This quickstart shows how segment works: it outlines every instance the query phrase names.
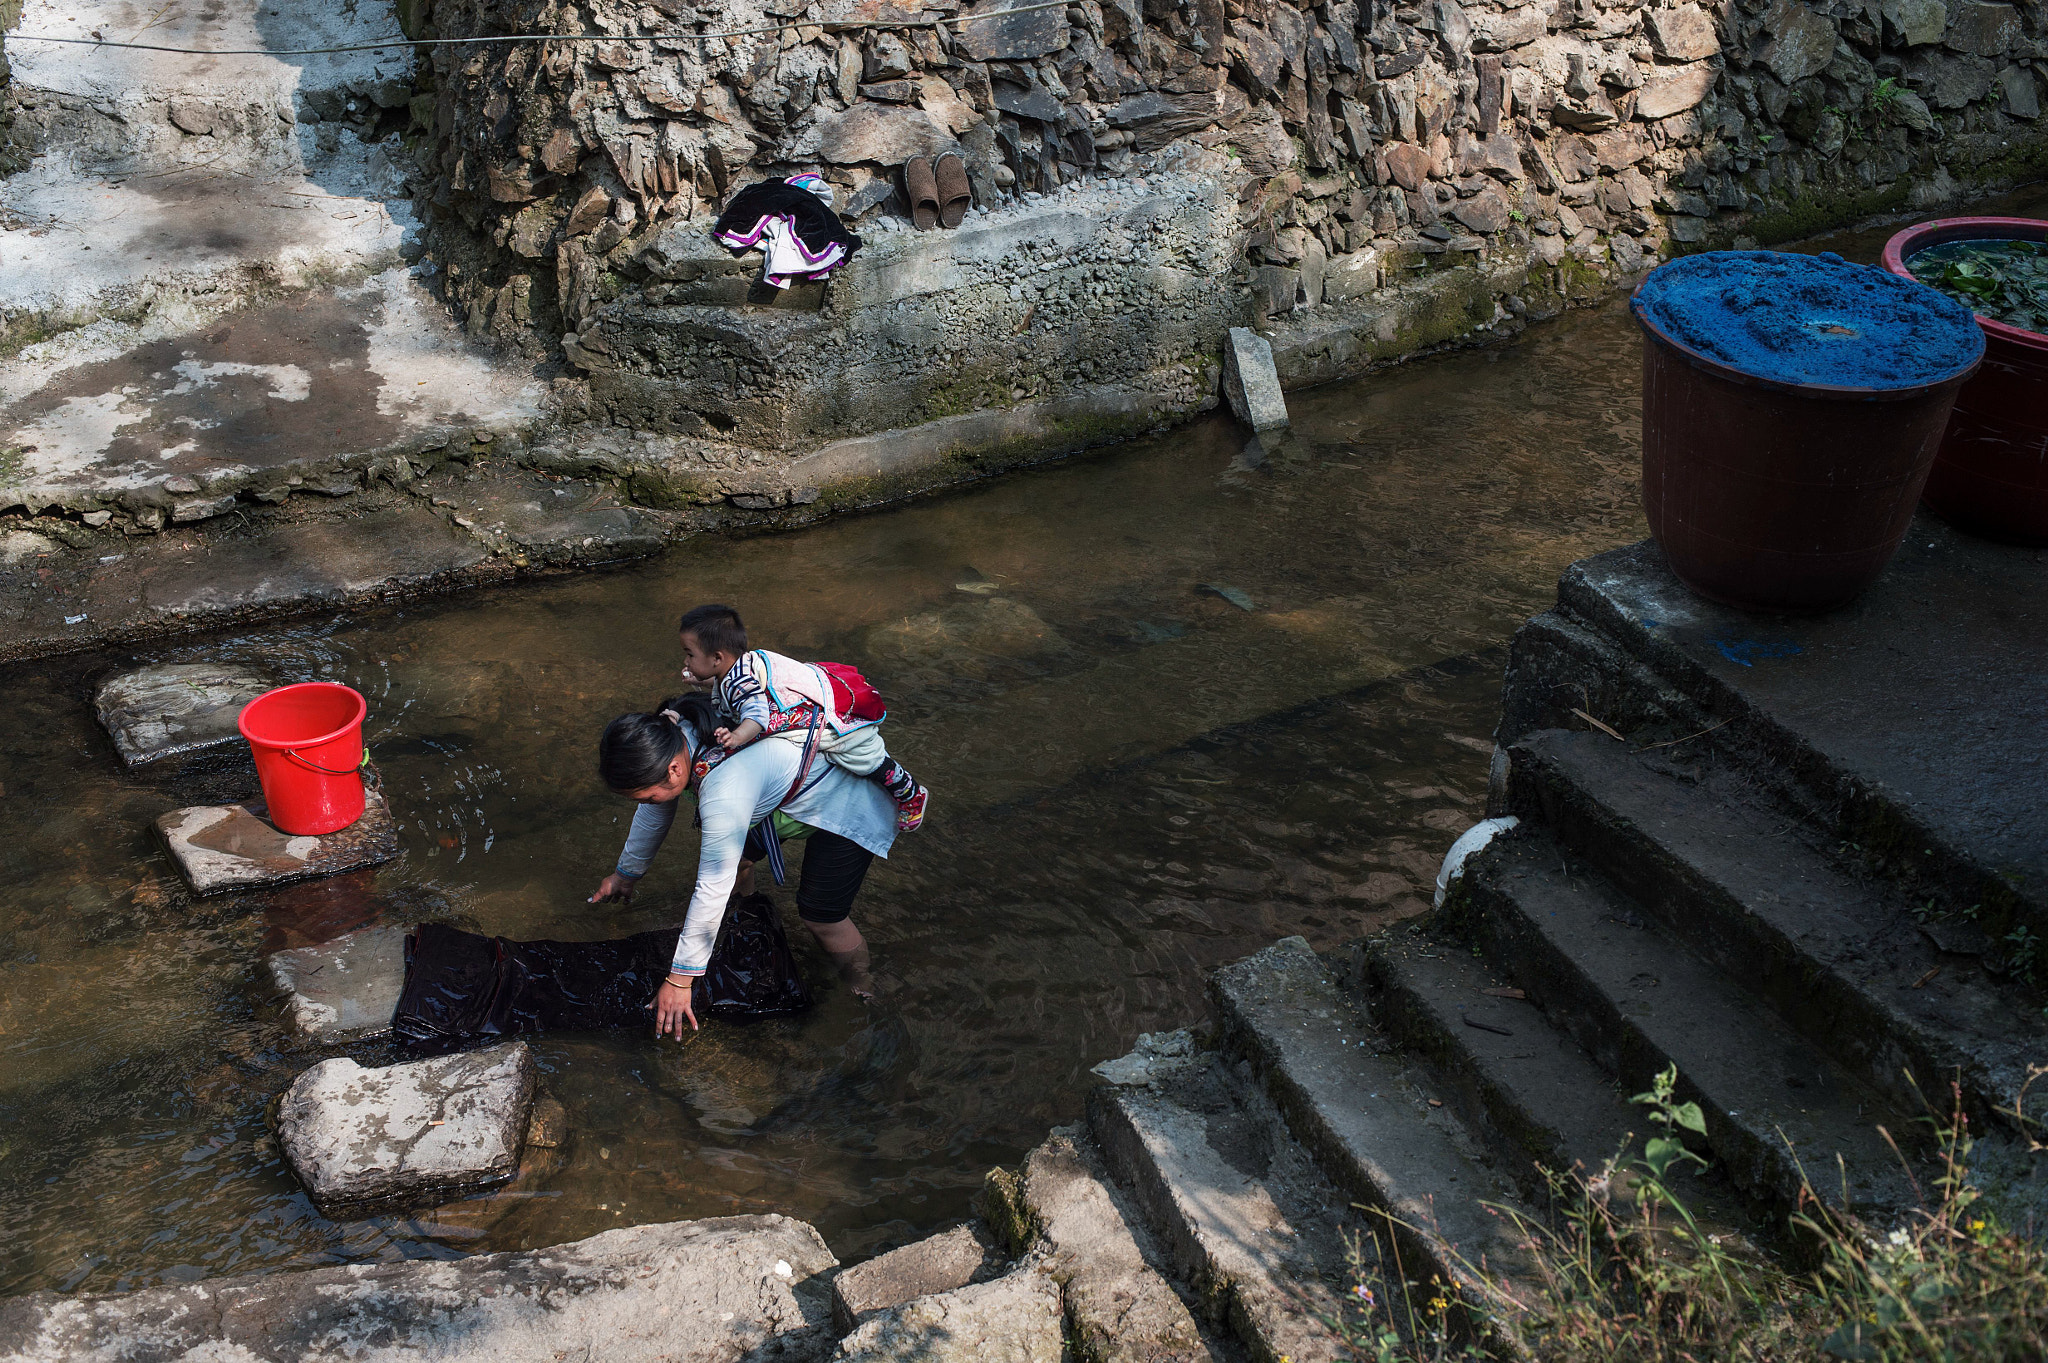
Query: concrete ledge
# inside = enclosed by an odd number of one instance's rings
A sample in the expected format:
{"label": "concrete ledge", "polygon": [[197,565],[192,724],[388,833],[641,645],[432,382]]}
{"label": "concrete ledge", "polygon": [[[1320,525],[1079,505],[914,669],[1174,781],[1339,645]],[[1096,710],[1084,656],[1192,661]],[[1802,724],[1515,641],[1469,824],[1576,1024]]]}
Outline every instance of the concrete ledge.
{"label": "concrete ledge", "polygon": [[110,1296],[68,1298],[49,1291],[0,1302],[0,1354],[19,1363],[107,1363],[144,1357],[321,1363],[550,1363],[573,1356],[615,1363],[752,1363],[811,1357],[823,1341],[821,1308],[810,1280],[836,1262],[816,1232],[806,1223],[771,1214],[651,1225],[609,1231],[568,1245],[455,1260],[365,1264],[219,1279]]}

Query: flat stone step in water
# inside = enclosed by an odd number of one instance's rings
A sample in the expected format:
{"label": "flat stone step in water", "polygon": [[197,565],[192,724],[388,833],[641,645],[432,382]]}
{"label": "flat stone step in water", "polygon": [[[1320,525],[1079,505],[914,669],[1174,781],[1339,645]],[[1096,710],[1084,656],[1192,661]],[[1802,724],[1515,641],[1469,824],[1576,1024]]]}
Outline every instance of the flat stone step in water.
{"label": "flat stone step in water", "polygon": [[283,950],[268,957],[269,968],[286,997],[285,1010],[297,1034],[317,1044],[333,1044],[379,1036],[389,1031],[404,982],[404,928],[381,926],[356,931],[330,942]]}
{"label": "flat stone step in water", "polygon": [[1997,945],[1968,923],[1917,922],[1893,885],[1852,876],[1789,831],[1770,811],[1748,808],[1710,786],[1674,778],[1604,735],[1541,730],[1511,748],[1511,790],[1518,807],[1538,813],[1559,840],[1594,864],[1704,958],[1737,975],[1792,1025],[1910,1111],[1959,1075],[1969,1104],[1980,1121],[2019,1102],[2031,1065],[2048,1056],[2048,1019],[1984,967]]}
{"label": "flat stone step in water", "polygon": [[115,674],[101,682],[95,694],[95,712],[126,766],[132,767],[241,740],[236,721],[243,705],[279,684],[275,679],[245,665],[220,663],[156,664]]}
{"label": "flat stone step in water", "polygon": [[1496,839],[1468,863],[1459,893],[1472,912],[1463,918],[1487,955],[1607,1070],[1638,1091],[1666,1066],[1677,1066],[1680,1096],[1702,1104],[1714,1157],[1738,1186],[1783,1206],[1800,1196],[1803,1162],[1820,1197],[1839,1202],[1845,1182],[1833,1163],[1841,1155],[1849,1201],[1859,1211],[1882,1215],[1912,1205],[1911,1184],[1877,1128],[1881,1124],[1905,1141],[1913,1126],[1831,1057],[1787,1028],[1760,1001],[1651,924],[1638,908],[1582,863],[1574,867],[1559,844],[1526,825]]}
{"label": "flat stone step in water", "polygon": [[1016,1225],[1020,1241],[1035,1238],[1045,1252],[1044,1267],[1062,1286],[1066,1312],[1084,1357],[1098,1363],[1211,1363],[1214,1356],[1190,1310],[1146,1257],[1153,1240],[1133,1208],[1128,1214],[1101,1167],[1101,1154],[1083,1131],[1058,1128],[1028,1156],[1015,1187],[1002,1190],[1004,1206],[992,1220]]}
{"label": "flat stone step in water", "polygon": [[[2034,550],[1973,538],[1923,514],[1880,580],[1852,604],[1821,616],[1767,620],[1702,600],[1678,582],[1651,541],[1576,562],[1560,579],[1558,612],[1597,634],[1595,652],[1539,654],[1517,647],[1503,697],[1505,742],[1539,728],[1578,728],[1571,707],[1588,707],[1627,734],[1650,716],[1623,667],[1636,662],[1724,727],[1697,740],[1742,751],[1759,777],[1803,788],[1845,839],[1868,849],[1901,849],[1892,871],[1909,869],[1923,892],[1957,908],[2006,906],[2038,936],[2048,936],[2048,787],[2041,782],[2038,735],[2048,728],[2048,688],[2040,684],[2048,622],[2048,559]],[[1664,727],[1654,734],[1659,741],[1683,736]]]}
{"label": "flat stone step in water", "polygon": [[515,1042],[476,1051],[369,1069],[346,1057],[325,1060],[300,1074],[283,1094],[277,1112],[278,1136],[287,1161],[324,1216],[361,1216],[378,1209],[429,1205],[509,1180],[516,1174],[535,1090],[535,1064],[525,1043]]}
{"label": "flat stone step in water", "polygon": [[1524,1270],[1523,1258],[1507,1221],[1481,1204],[1513,1204],[1512,1185],[1484,1168],[1482,1154],[1448,1111],[1432,1106],[1426,1078],[1375,1052],[1385,1043],[1304,939],[1295,936],[1221,969],[1210,980],[1211,1003],[1230,1049],[1249,1058],[1296,1136],[1349,1199],[1377,1209],[1396,1225],[1411,1278],[1441,1277],[1473,1302],[1485,1304],[1506,1336],[1514,1330],[1514,1305],[1502,1298],[1487,1276],[1511,1281]]}
{"label": "flat stone step in water", "polygon": [[269,824],[261,798],[236,804],[186,807],[160,816],[154,828],[174,863],[197,895],[209,895],[230,890],[269,887],[386,863],[398,855],[397,829],[373,770],[368,768],[364,814],[351,826],[326,835],[288,835]]}
{"label": "flat stone step in water", "polygon": [[874,1316],[841,1341],[834,1360],[843,1363],[1061,1363],[1064,1347],[1060,1288],[1046,1273],[1025,1267],[998,1279],[919,1298]]}
{"label": "flat stone step in water", "polygon": [[1260,1363],[1331,1363],[1351,1356],[1343,1342],[1323,1321],[1340,1313],[1345,1274],[1341,1228],[1355,1221],[1345,1212],[1342,1197],[1322,1184],[1305,1162],[1278,1124],[1257,1116],[1258,1095],[1233,1094],[1216,1055],[1198,1057],[1174,1075],[1141,1087],[1105,1086],[1089,1095],[1090,1128],[1110,1169],[1128,1190],[1174,1271],[1227,1322]]}
{"label": "flat stone step in water", "polygon": [[815,1358],[829,1342],[817,1278],[836,1262],[813,1227],[789,1218],[766,1214],[613,1229],[571,1244],[440,1261],[377,1262],[210,1279],[105,1296],[73,1296],[42,1292],[0,1301],[0,1352],[20,1363],[53,1363],[137,1357],[260,1360],[264,1363],[344,1363],[405,1358],[431,1363],[555,1363],[566,1358],[604,1359],[606,1363],[731,1363],[735,1359]]}

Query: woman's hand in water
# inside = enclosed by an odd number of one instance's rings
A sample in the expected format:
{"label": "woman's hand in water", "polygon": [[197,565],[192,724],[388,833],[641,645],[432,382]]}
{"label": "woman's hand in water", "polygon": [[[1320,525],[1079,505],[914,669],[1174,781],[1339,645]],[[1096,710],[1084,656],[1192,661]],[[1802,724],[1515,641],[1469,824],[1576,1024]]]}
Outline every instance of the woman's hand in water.
{"label": "woman's hand in water", "polygon": [[619,873],[615,872],[603,879],[597,890],[587,902],[594,903],[617,902],[631,902],[637,880]]}
{"label": "woman's hand in water", "polygon": [[659,988],[653,1001],[648,1007],[655,1013],[655,1030],[657,1037],[671,1035],[680,1041],[684,1034],[685,1021],[692,1031],[699,1027],[693,1011],[693,994],[694,978],[671,975]]}

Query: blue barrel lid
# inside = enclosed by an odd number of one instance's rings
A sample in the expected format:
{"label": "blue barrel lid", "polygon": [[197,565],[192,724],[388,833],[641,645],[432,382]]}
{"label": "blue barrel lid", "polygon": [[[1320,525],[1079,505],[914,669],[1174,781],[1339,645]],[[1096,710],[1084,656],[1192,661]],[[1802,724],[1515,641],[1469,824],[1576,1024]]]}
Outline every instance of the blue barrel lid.
{"label": "blue barrel lid", "polygon": [[1722,251],[1685,256],[1658,267],[1642,283],[1630,303],[1639,319],[1668,339],[1743,374],[1784,384],[1879,390],[1907,389],[1937,384],[1970,370],[1984,355],[1985,340],[1971,309],[1930,287],[1877,268],[1853,264],[1832,253],[1809,255],[1764,251]]}

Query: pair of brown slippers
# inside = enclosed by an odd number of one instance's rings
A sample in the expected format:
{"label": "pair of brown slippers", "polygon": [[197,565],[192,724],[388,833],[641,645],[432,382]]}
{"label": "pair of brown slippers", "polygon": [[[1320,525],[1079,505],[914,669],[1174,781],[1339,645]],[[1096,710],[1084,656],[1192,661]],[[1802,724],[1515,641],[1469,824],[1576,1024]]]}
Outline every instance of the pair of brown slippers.
{"label": "pair of brown slippers", "polygon": [[963,159],[956,153],[948,152],[930,160],[920,157],[909,158],[903,165],[903,183],[914,226],[921,231],[942,227],[946,229],[958,228],[971,204],[971,190]]}

